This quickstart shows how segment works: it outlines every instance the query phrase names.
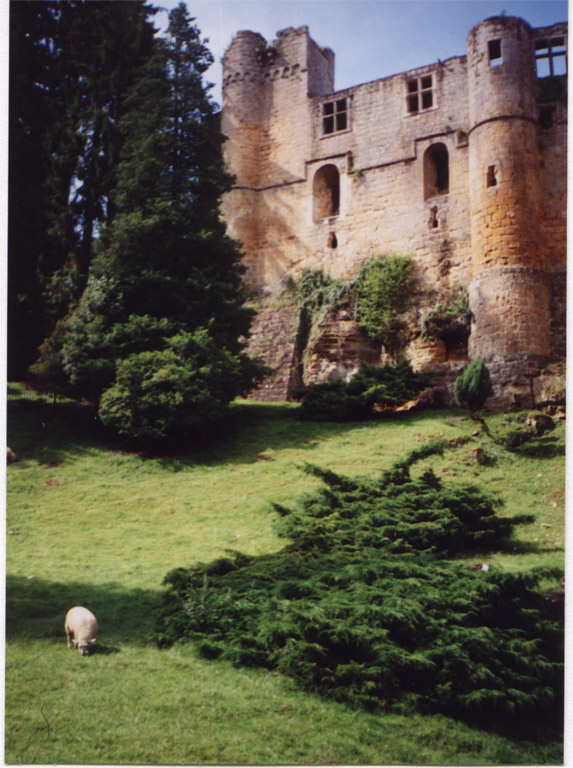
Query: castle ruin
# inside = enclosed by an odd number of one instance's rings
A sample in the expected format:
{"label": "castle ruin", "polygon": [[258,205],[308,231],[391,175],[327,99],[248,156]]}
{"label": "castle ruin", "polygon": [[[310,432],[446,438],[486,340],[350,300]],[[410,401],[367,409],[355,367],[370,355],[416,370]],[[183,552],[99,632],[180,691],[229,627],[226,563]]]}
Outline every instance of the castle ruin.
{"label": "castle ruin", "polygon": [[[239,31],[223,59],[223,129],[227,164],[236,184],[222,202],[229,233],[243,246],[247,282],[259,296],[259,311],[248,350],[275,368],[275,375],[256,392],[258,399],[285,400],[298,385],[354,373],[359,360],[380,362],[380,353],[364,338],[349,312],[331,311],[308,341],[302,367],[298,309],[279,300],[289,278],[297,280],[305,269],[319,269],[336,279],[351,280],[367,260],[392,251],[413,256],[421,297],[404,353],[416,368],[434,370],[438,402],[453,405],[452,382],[471,358],[482,354],[490,369],[494,386],[494,406],[531,408],[550,401],[562,384],[556,374],[565,356],[566,241],[566,81],[567,23],[534,29],[521,18],[500,16],[481,21],[467,36],[467,54],[335,92],[333,51],[317,46],[306,27],[281,31],[271,46],[257,32]],[[455,286],[463,286],[469,298],[471,322],[428,339],[421,331],[421,318]]]}

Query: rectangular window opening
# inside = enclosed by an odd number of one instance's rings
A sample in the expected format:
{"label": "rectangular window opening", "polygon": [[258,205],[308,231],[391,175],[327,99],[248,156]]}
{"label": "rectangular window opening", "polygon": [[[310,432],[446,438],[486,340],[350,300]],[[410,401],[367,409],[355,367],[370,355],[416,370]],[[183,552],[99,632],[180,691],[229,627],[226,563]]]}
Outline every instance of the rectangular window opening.
{"label": "rectangular window opening", "polygon": [[563,56],[553,57],[553,76],[559,76],[566,75],[567,71],[566,64],[566,59],[564,55]]}
{"label": "rectangular window opening", "polygon": [[346,112],[337,114],[336,119],[336,131],[342,131],[346,130],[347,125]]}
{"label": "rectangular window opening", "polygon": [[490,66],[498,66],[502,63],[501,44],[501,39],[488,41],[488,50],[489,62]]}
{"label": "rectangular window opening", "polygon": [[348,107],[347,98],[334,101],[322,104],[323,124],[323,135],[327,135],[347,130],[349,125],[348,116]]}
{"label": "rectangular window opening", "polygon": [[323,134],[329,134],[334,132],[334,117],[330,116],[323,119]]}
{"label": "rectangular window opening", "polygon": [[408,114],[414,114],[431,108],[435,105],[434,90],[434,82],[432,74],[421,77],[408,80],[406,84],[406,105]]}
{"label": "rectangular window opening", "polygon": [[538,78],[563,76],[567,74],[566,51],[565,40],[563,36],[553,38],[536,40],[535,45],[536,74]]}
{"label": "rectangular window opening", "polygon": [[487,170],[487,188],[492,187],[497,185],[496,170],[495,165],[490,165]]}
{"label": "rectangular window opening", "polygon": [[535,42],[535,50],[536,52],[540,52],[546,55],[548,53],[549,45],[548,40],[544,39],[540,39]]}

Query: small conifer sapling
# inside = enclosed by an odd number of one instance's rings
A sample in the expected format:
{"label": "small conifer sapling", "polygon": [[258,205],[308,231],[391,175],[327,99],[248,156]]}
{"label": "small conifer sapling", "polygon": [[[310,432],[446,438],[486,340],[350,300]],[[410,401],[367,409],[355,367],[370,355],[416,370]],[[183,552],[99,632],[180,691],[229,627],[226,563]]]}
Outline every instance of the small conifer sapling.
{"label": "small conifer sapling", "polygon": [[492,385],[489,371],[482,357],[479,356],[469,364],[463,374],[456,379],[454,387],[454,393],[458,403],[469,410],[470,416],[473,420],[478,421],[480,417],[480,412],[489,396],[492,394]]}

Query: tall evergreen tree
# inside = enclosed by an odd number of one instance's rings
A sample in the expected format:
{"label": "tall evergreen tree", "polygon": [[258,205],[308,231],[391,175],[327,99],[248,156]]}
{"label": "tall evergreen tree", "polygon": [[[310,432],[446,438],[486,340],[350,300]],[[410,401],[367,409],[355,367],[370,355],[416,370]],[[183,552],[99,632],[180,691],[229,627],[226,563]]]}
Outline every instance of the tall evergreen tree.
{"label": "tall evergreen tree", "polygon": [[219,418],[232,398],[247,391],[263,371],[241,351],[253,314],[243,305],[247,297],[237,245],[227,236],[217,202],[233,181],[224,169],[219,118],[202,78],[213,59],[183,3],[170,13],[167,37],[157,40],[154,51],[126,96],[126,112],[118,124],[122,145],[114,192],[109,199],[116,212],[112,221],[102,229],[86,289],[76,309],[58,327],[44,349],[34,373],[42,384],[88,397],[98,404],[101,419],[123,434],[143,438],[190,437],[200,426]]}
{"label": "tall evergreen tree", "polygon": [[39,41],[51,39],[54,33],[54,20],[47,3],[12,3],[10,11],[9,122],[9,135],[8,256],[8,374],[11,379],[23,377],[27,368],[44,336],[45,326],[42,309],[42,291],[40,271],[40,261],[47,248],[48,208],[44,187],[49,160],[46,144],[47,129],[54,117],[46,83],[49,63],[47,47]]}
{"label": "tall evergreen tree", "polygon": [[10,3],[10,116],[9,247],[9,377],[21,377],[36,355],[37,345],[85,288],[97,227],[113,217],[113,206],[109,204],[122,138],[116,127],[125,111],[123,101],[127,90],[152,51],[154,30],[149,18],[156,11],[139,0],[117,3],[94,0],[68,0],[64,3],[47,0]]}

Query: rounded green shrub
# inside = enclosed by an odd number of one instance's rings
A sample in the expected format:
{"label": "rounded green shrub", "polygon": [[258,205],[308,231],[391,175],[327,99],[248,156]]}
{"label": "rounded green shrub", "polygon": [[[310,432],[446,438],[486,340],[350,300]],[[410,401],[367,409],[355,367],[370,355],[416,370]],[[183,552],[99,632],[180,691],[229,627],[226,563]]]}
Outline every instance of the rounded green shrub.
{"label": "rounded green shrub", "polygon": [[190,439],[207,426],[222,418],[226,407],[235,396],[238,386],[244,393],[249,385],[251,360],[241,355],[234,355],[216,345],[205,330],[201,330],[191,334],[182,332],[168,340],[166,349],[133,353],[118,363],[115,383],[102,394],[99,409],[99,416],[104,424],[112,428],[120,435],[138,440],[153,441],[175,438]]}

